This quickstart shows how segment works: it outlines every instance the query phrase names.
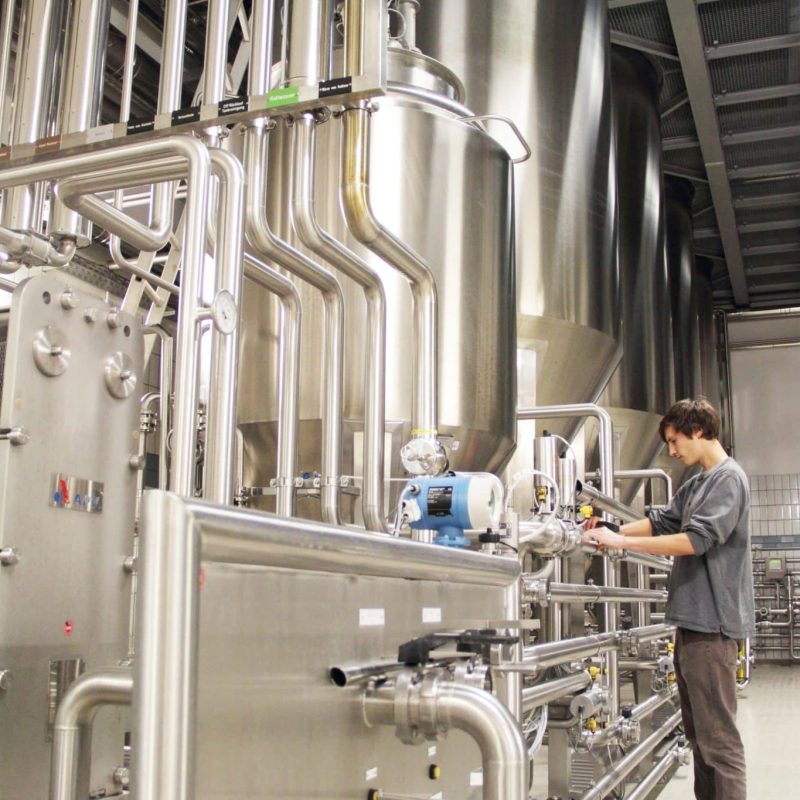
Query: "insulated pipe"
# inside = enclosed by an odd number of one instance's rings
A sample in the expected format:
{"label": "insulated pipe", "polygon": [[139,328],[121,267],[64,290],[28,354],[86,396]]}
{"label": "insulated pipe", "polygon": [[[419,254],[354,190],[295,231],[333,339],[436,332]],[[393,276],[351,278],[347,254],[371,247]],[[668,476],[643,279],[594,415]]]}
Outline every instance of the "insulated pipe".
{"label": "insulated pipe", "polygon": [[603,777],[581,796],[579,800],[602,800],[634,770],[660,743],[664,738],[668,736],[681,721],[681,712],[677,711],[663,724],[619,761],[615,763]]}
{"label": "insulated pipe", "polygon": [[294,123],[294,156],[292,218],[297,235],[306,247],[359,284],[363,289],[366,302],[368,341],[364,349],[365,367],[364,408],[364,474],[362,496],[362,509],[366,528],[373,531],[390,532],[384,516],[384,457],[386,341],[386,322],[385,295],[380,277],[366,262],[320,228],[316,217],[314,201],[315,189],[316,123],[311,115],[305,115]]}
{"label": "insulated pipe", "polygon": [[[430,268],[423,258],[390,233],[376,218],[371,206],[370,167],[370,113],[365,103],[359,103],[355,108],[346,108],[343,114],[343,141],[340,195],[348,228],[358,240],[397,270],[409,281],[412,294],[414,357],[412,366],[414,399],[412,411],[412,438],[435,441],[438,434],[438,366],[437,355],[438,317],[436,284]],[[346,5],[345,38],[345,72],[349,75],[363,74],[365,23],[365,0],[349,0]],[[434,469],[441,469],[438,462]]]}
{"label": "insulated pipe", "polygon": [[280,302],[282,313],[282,331],[279,346],[279,362],[282,366],[278,419],[277,446],[277,465],[278,479],[276,507],[277,513],[284,516],[294,516],[295,483],[290,479],[296,474],[300,348],[300,337],[302,310],[300,295],[294,283],[280,273],[246,253],[245,257],[245,277],[276,295]]}
{"label": "insulated pipe", "polygon": [[[601,489],[609,497],[613,496],[614,486],[613,424],[611,418],[606,410],[594,403],[584,403],[517,409],[517,420],[530,420],[560,418],[566,417],[595,418],[599,424],[598,443],[600,459]],[[609,706],[612,716],[617,716],[619,712],[619,680],[617,664],[617,652],[608,653],[606,664],[607,670],[606,680],[609,691]],[[605,586],[611,588],[618,585],[618,567],[608,555],[603,554],[603,581]],[[619,626],[619,607],[612,602],[604,605],[604,624],[606,631],[615,631]]]}
{"label": "insulated pipe", "polygon": [[[63,0],[30,0],[22,5],[22,14],[15,67],[13,105],[14,110],[10,140],[11,145],[32,143],[47,134],[47,127],[54,59],[59,49],[58,44]],[[28,231],[39,226],[43,193],[43,186],[24,185],[4,194],[1,226],[16,231]]]}
{"label": "insulated pipe", "polygon": [[[99,119],[110,11],[110,0],[77,0],[73,5],[66,50],[61,92],[61,115],[60,134],[67,134],[85,131],[96,125]],[[56,201],[51,206],[47,229],[50,237],[76,240],[79,246],[87,246],[91,240],[91,226],[88,221],[79,219],[78,214]]]}
{"label": "insulated pipe", "polygon": [[[330,524],[339,524],[339,483],[341,467],[341,432],[342,424],[344,305],[341,287],[333,275],[274,234],[269,225],[265,207],[268,176],[268,153],[269,137],[263,121],[258,121],[245,132],[245,161],[247,177],[246,232],[249,243],[264,256],[320,291],[323,297],[325,338],[322,375],[322,464],[321,509],[323,519]],[[264,0],[254,4],[248,90],[250,95],[264,95],[268,92],[271,59],[274,0]]]}
{"label": "insulated pipe", "polygon": [[[549,583],[546,588],[547,601],[555,603],[589,603],[626,602],[630,601],[645,600],[652,602],[667,602],[667,592],[658,590],[644,590],[622,587],[612,588],[588,584]],[[538,588],[525,583],[523,578],[523,584],[526,590],[531,592],[534,596],[538,596]]]}
{"label": "insulated pipe", "polygon": [[50,789],[50,800],[72,800],[89,795],[89,786],[78,788],[78,760],[86,759],[89,754],[80,752],[82,729],[91,729],[94,714],[101,705],[130,705],[133,692],[133,677],[130,669],[118,667],[82,675],[72,683],[59,704],[55,718],[51,756]]}
{"label": "insulated pipe", "polygon": [[529,712],[536,708],[568,695],[581,691],[592,684],[592,679],[587,670],[553,680],[531,687],[523,688],[522,693],[523,711]]}
{"label": "insulated pipe", "polygon": [[505,587],[519,579],[519,563],[514,559],[464,552],[388,537],[380,537],[317,523],[289,519],[271,514],[222,507],[160,491],[147,491],[142,502],[143,526],[140,566],[140,613],[137,620],[137,655],[134,679],[134,759],[132,782],[139,800],[191,800],[194,796],[194,761],[196,730],[197,658],[199,627],[199,572],[201,556],[208,561],[357,575]]}
{"label": "insulated pipe", "polygon": [[242,292],[245,183],[244,172],[241,162],[232,154],[217,148],[209,148],[212,171],[218,182],[218,219],[214,254],[216,263],[215,276],[215,295],[218,299],[224,292],[232,298],[236,316],[229,332],[221,332],[212,338],[204,486],[204,498],[223,504],[231,503],[234,495],[235,451],[240,313]]}
{"label": "insulated pipe", "polygon": [[[0,172],[0,188],[28,183],[45,178],[54,181],[81,171],[119,168],[125,170],[131,162],[140,162],[163,155],[168,158],[177,154],[185,158],[188,164],[185,232],[183,254],[183,283],[179,301],[177,367],[172,488],[187,495],[193,492],[197,392],[196,381],[195,328],[199,318],[200,281],[205,252],[207,197],[207,187],[210,169],[210,160],[206,149],[190,136],[172,136],[145,142],[128,144],[91,153],[64,156],[43,162],[8,168]],[[127,180],[134,180],[133,185],[137,182],[126,173]]]}
{"label": "insulated pipe", "polygon": [[[505,706],[490,693],[474,687],[438,680],[431,694],[424,693],[407,699],[418,701],[417,713],[426,720],[435,720],[437,729],[455,728],[465,732],[479,745],[482,758],[483,784],[482,797],[486,800],[527,800],[528,772],[527,750],[518,725]],[[394,685],[385,684],[366,690],[361,699],[365,721],[369,724],[403,725],[403,715],[408,713]]]}

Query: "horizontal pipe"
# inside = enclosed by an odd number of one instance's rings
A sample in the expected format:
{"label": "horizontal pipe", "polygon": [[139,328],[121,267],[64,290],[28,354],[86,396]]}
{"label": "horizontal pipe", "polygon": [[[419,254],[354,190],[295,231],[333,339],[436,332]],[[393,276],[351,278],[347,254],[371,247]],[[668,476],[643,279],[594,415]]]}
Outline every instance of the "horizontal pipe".
{"label": "horizontal pipe", "polygon": [[679,759],[680,744],[676,743],[667,752],[654,766],[652,770],[645,775],[634,788],[632,792],[627,796],[627,800],[647,800],[650,796],[651,791],[655,788],[663,776],[667,774],[673,765],[677,763]]}
{"label": "horizontal pipe", "polygon": [[[637,480],[658,479],[664,481],[667,498],[667,502],[672,499],[673,491],[673,485],[671,476],[665,470],[658,468],[650,468],[648,469],[615,469],[614,476],[615,480]],[[584,474],[587,479],[593,479],[600,478],[600,473],[596,471]]]}
{"label": "horizontal pipe", "polygon": [[[634,706],[630,710],[628,718],[634,721],[640,721],[648,717],[668,702],[673,702],[677,695],[677,686],[672,686],[667,692],[653,695],[646,700]],[[626,721],[626,717],[620,716],[605,728],[587,736],[583,739],[590,748],[607,744],[615,740]]]}
{"label": "horizontal pipe", "polygon": [[559,699],[570,694],[581,691],[591,685],[592,679],[587,671],[583,671],[565,677],[553,680],[531,687],[523,688],[522,693],[523,711],[528,712],[540,706]]}
{"label": "horizontal pipe", "polygon": [[618,762],[593,786],[581,796],[579,800],[602,800],[634,770],[660,743],[663,739],[669,735],[680,722],[681,718],[681,712],[677,711],[663,724]]}
{"label": "horizontal pipe", "polygon": [[656,602],[667,602],[667,592],[658,590],[646,590],[623,587],[608,587],[586,584],[574,584],[550,583],[548,587],[548,598],[551,602],[566,603],[580,603],[593,602],[597,603],[614,602],[624,602],[634,600]]}

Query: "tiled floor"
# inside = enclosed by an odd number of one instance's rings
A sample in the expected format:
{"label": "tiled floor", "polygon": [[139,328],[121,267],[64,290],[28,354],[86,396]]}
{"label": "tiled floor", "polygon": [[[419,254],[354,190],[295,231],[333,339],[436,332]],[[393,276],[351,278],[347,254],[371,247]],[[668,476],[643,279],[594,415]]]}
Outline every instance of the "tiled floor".
{"label": "tiled floor", "polygon": [[[740,696],[738,721],[745,747],[748,772],[748,800],[795,800],[800,797],[800,664],[793,666],[759,666],[754,670],[752,683]],[[691,765],[680,768],[660,796],[659,800],[693,800]],[[533,798],[546,798],[546,751],[544,747],[536,760]]]}

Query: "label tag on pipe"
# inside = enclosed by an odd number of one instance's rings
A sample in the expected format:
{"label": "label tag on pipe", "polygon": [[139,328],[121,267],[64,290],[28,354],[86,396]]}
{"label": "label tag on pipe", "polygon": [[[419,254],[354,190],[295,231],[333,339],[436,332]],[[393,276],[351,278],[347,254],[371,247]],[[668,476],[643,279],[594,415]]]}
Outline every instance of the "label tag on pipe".
{"label": "label tag on pipe", "polygon": [[483,786],[483,774],[482,770],[477,770],[470,772],[470,786],[474,787],[477,786]]}
{"label": "label tag on pipe", "polygon": [[85,135],[87,143],[99,142],[108,140],[114,137],[114,124],[107,124],[98,127],[92,128],[86,131]]}
{"label": "label tag on pipe", "polygon": [[58,151],[61,146],[61,136],[59,135],[42,138],[35,142],[34,149],[36,155]]}
{"label": "label tag on pipe", "polygon": [[372,627],[384,626],[385,622],[385,610],[382,608],[363,608],[359,610],[359,626]]}
{"label": "label tag on pipe", "polygon": [[173,126],[181,125],[199,121],[201,106],[193,106],[183,109],[179,109],[171,113],[171,121]]}
{"label": "label tag on pipe", "polygon": [[218,107],[218,113],[220,117],[228,115],[246,112],[249,110],[249,99],[246,97],[232,97],[219,102]]}
{"label": "label tag on pipe", "polygon": [[352,92],[352,76],[345,77],[337,78],[319,82],[318,95],[321,98],[335,95],[348,94]]}
{"label": "label tag on pipe", "polygon": [[266,107],[270,108],[294,104],[299,102],[300,91],[297,85],[292,87],[284,87],[273,90],[268,93]]}
{"label": "label tag on pipe", "polygon": [[155,120],[153,116],[149,118],[145,118],[128,121],[126,131],[128,135],[153,131],[155,128]]}

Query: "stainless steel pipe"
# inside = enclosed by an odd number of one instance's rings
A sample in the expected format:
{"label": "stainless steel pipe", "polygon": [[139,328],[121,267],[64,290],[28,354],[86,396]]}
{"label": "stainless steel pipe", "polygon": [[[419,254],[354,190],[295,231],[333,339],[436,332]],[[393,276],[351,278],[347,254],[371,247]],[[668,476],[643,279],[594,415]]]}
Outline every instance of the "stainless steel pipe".
{"label": "stainless steel pipe", "polygon": [[545,682],[536,686],[522,688],[522,700],[523,710],[527,712],[553,701],[582,690],[591,685],[592,679],[586,670],[575,674]]}
{"label": "stainless steel pipe", "polygon": [[[50,782],[50,800],[74,800],[88,796],[90,785],[78,787],[78,762],[88,758],[90,754],[81,751],[81,736],[84,730],[90,729],[95,712],[103,705],[126,705],[131,703],[133,691],[133,677],[130,668],[117,667],[82,675],[66,691],[57,709],[53,731]],[[91,742],[91,730],[86,741]]]}
{"label": "stainless steel pipe", "polygon": [[372,267],[346,247],[321,229],[317,221],[314,202],[315,185],[316,123],[312,115],[305,115],[295,122],[293,143],[294,157],[292,216],[295,229],[301,241],[318,256],[358,283],[364,291],[367,313],[368,344],[365,348],[364,437],[362,507],[365,524],[368,530],[384,532],[389,530],[384,514],[384,460],[386,337],[386,319],[385,296],[381,279]]}
{"label": "stainless steel pipe", "polygon": [[587,503],[626,522],[633,522],[642,518],[634,509],[616,500],[613,496],[599,490],[579,480],[576,485],[576,498],[578,502]]}
{"label": "stainless steel pipe", "polygon": [[277,515],[227,508],[159,491],[146,492],[143,502],[143,527],[140,572],[140,609],[137,624],[137,657],[135,665],[134,785],[140,800],[189,800],[194,797],[199,596],[198,576],[201,557],[209,561],[404,579],[429,580],[506,587],[519,579],[519,565],[517,560],[468,552],[452,552],[446,548],[284,518]]}
{"label": "stainless steel pipe", "polygon": [[592,787],[581,796],[579,800],[602,800],[634,770],[660,743],[664,738],[668,736],[681,721],[681,712],[677,711],[664,723],[649,736],[612,766],[608,772]]}
{"label": "stainless steel pipe", "polygon": [[[431,691],[407,697],[399,696],[395,684],[385,684],[366,690],[361,699],[364,717],[368,724],[403,725],[404,716],[416,713],[438,729],[456,728],[465,732],[479,745],[482,758],[484,800],[526,800],[528,795],[528,761],[527,750],[519,726],[504,705],[490,693],[473,687],[440,680],[431,687]],[[411,707],[406,711],[405,700]],[[430,730],[432,738],[437,734]]]}
{"label": "stainless steel pipe", "polygon": [[651,771],[641,778],[639,782],[627,796],[627,800],[646,800],[662,778],[668,773],[672,766],[680,761],[681,745],[677,743],[669,748],[666,753],[654,766]]}
{"label": "stainless steel pipe", "polygon": [[293,478],[297,470],[298,405],[300,370],[300,338],[302,311],[300,295],[294,283],[283,275],[247,253],[245,257],[245,277],[276,295],[281,306],[282,314],[281,335],[279,345],[279,362],[282,366],[279,391],[277,446],[277,497],[276,510],[279,515],[294,516],[295,490]]}
{"label": "stainless steel pipe", "polygon": [[[611,588],[589,584],[571,584],[548,582],[545,588],[547,601],[555,603],[598,603],[640,601],[645,600],[649,602],[666,602],[668,592],[657,590],[642,590],[633,588],[621,587]],[[540,596],[540,587],[536,585],[526,584],[523,577],[523,589],[534,597]]]}
{"label": "stainless steel pipe", "polygon": [[[341,468],[341,431],[342,427],[344,304],[340,285],[331,273],[276,236],[269,226],[266,214],[266,186],[268,178],[268,131],[263,121],[257,121],[245,134],[245,163],[247,178],[247,207],[246,234],[250,245],[262,255],[319,290],[323,297],[325,338],[322,375],[322,466],[321,507],[323,519],[332,525],[340,522],[339,502],[339,483]],[[254,4],[248,90],[250,95],[264,95],[269,89],[272,53],[272,23],[274,15],[274,0],[265,0]]]}
{"label": "stainless steel pipe", "polygon": [[[671,500],[673,495],[673,485],[671,476],[665,470],[658,468],[650,468],[648,469],[616,469],[614,474],[615,480],[640,480],[655,479],[660,480],[664,483],[667,503]],[[599,478],[601,473],[597,472],[588,473],[584,476],[588,479]]]}

